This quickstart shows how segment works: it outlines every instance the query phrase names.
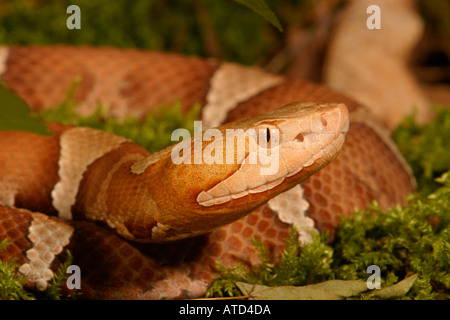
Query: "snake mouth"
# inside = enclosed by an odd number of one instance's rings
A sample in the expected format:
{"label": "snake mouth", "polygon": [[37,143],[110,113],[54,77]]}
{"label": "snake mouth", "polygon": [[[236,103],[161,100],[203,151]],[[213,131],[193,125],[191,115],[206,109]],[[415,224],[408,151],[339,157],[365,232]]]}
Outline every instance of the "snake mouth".
{"label": "snake mouth", "polygon": [[[270,149],[271,155],[276,155],[270,159],[276,162],[273,170],[267,174],[262,173],[262,169],[267,169],[266,165],[259,164],[255,165],[250,164],[245,161],[236,172],[210,189],[199,193],[197,197],[197,203],[204,207],[224,204],[232,200],[269,191],[280,185],[288,178],[300,182],[313,173],[324,167],[336,157],[342,148],[348,128],[348,112],[345,105],[335,105],[331,107],[325,107],[325,112],[317,114],[314,118],[307,118],[307,129],[302,122],[300,128],[290,128],[289,133],[280,139],[281,142],[278,149]],[[267,200],[271,199],[269,193]]]}

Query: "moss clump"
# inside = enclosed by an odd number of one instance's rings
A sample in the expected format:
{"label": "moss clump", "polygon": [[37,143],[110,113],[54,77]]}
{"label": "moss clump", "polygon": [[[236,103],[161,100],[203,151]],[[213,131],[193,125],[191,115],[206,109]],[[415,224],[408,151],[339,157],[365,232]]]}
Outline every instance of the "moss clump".
{"label": "moss clump", "polygon": [[327,280],[332,272],[332,248],[327,244],[326,237],[315,234],[311,242],[307,244],[300,245],[297,240],[297,234],[292,230],[282,254],[279,262],[276,266],[271,262],[265,246],[255,239],[253,241],[258,250],[261,263],[255,268],[250,270],[241,265],[237,265],[227,268],[219,265],[219,274],[205,296],[209,297],[220,296],[239,296],[240,292],[234,283],[241,282],[271,286],[290,285],[303,285]]}
{"label": "moss clump", "polygon": [[380,267],[384,284],[388,286],[402,279],[411,273],[418,273],[419,277],[406,297],[418,299],[450,299],[450,171],[439,180],[444,185],[435,192],[427,197],[416,196],[411,201],[409,205],[403,208],[399,206],[386,211],[382,210],[375,204],[365,210],[356,212],[354,216],[343,220],[337,232],[337,240],[334,246],[334,277],[342,279],[354,279],[364,277],[365,271],[369,265],[376,265]]}
{"label": "moss clump", "polygon": [[439,187],[439,183],[435,179],[450,169],[450,107],[438,107],[434,107],[436,112],[436,116],[434,120],[426,124],[422,125],[417,124],[414,114],[407,116],[393,133],[393,139],[411,167],[418,182],[418,192],[424,195],[429,194]]}
{"label": "moss clump", "polygon": [[[0,260],[0,300],[15,300],[19,299],[28,300],[33,299],[32,295],[23,288],[24,283],[26,282],[26,278],[17,275],[17,269],[19,266],[15,259],[12,259],[8,261],[4,261]],[[0,241],[0,252],[5,250],[10,243],[9,241],[4,239],[5,240]]]}

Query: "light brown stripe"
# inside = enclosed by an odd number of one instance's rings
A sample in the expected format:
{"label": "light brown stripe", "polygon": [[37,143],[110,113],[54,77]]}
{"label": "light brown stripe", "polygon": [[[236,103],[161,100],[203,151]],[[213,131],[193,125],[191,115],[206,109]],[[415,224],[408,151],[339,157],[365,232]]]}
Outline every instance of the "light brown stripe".
{"label": "light brown stripe", "polygon": [[0,47],[0,78],[6,71],[7,67],[6,63],[9,55],[9,47],[2,47],[4,46]]}
{"label": "light brown stripe", "polygon": [[206,104],[203,110],[202,118],[204,128],[208,128],[215,127],[223,123],[229,111],[234,108],[237,104],[266,89],[274,86],[282,82],[283,78],[277,75],[268,73],[259,68],[251,67],[245,67],[237,64],[227,63],[223,63],[215,73],[210,82],[210,91],[208,92]]}
{"label": "light brown stripe", "polygon": [[311,241],[313,232],[318,231],[314,227],[314,221],[306,215],[309,205],[308,201],[304,197],[303,189],[300,184],[285,192],[280,194],[268,202],[269,208],[273,210],[281,221],[295,228],[298,233],[298,238],[301,243],[307,243]]}
{"label": "light brown stripe", "polygon": [[38,213],[34,213],[29,231],[28,238],[32,244],[32,248],[26,251],[26,256],[29,262],[21,265],[19,268],[19,272],[26,276],[31,282],[35,284],[37,289],[42,291],[46,289],[49,281],[53,278],[54,274],[50,268],[57,255],[61,253],[63,249],[69,242],[74,230],[71,226],[51,220],[48,216]]}
{"label": "light brown stripe", "polygon": [[60,140],[61,150],[61,154],[59,162],[59,173],[60,180],[55,186],[51,193],[54,208],[59,212],[59,218],[72,219],[71,207],[75,203],[81,179],[88,166],[94,161],[103,155],[116,148],[123,142],[128,141],[125,138],[101,131],[82,127],[70,129],[63,133]]}

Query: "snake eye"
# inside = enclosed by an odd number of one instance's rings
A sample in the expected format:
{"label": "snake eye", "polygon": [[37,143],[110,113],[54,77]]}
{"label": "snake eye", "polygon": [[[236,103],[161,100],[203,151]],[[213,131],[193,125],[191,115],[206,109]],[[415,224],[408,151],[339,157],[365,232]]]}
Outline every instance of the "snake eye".
{"label": "snake eye", "polygon": [[258,145],[264,148],[272,148],[278,144],[279,142],[280,135],[279,128],[271,123],[263,123],[256,127],[256,136],[255,142],[257,141]]}

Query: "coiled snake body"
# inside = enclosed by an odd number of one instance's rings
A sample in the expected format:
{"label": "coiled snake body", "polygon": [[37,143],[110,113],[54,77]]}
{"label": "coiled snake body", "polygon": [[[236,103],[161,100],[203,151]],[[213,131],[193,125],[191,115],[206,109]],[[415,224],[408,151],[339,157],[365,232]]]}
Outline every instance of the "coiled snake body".
{"label": "coiled snake body", "polygon": [[[308,226],[333,232],[338,223],[338,214],[347,215],[377,199],[384,208],[398,203],[415,187],[407,166],[382,128],[364,108],[353,101],[320,85],[268,73],[258,69],[227,63],[162,53],[100,48],[55,46],[51,47],[4,47],[0,49],[0,76],[7,86],[18,94],[35,110],[60,103],[76,76],[82,79],[74,98],[80,102],[80,112],[91,112],[98,101],[109,106],[112,115],[121,117],[127,114],[142,116],[154,108],[181,99],[185,112],[196,103],[201,103],[203,124],[228,138],[227,129],[262,131],[267,143],[279,143],[280,168],[276,173],[260,175],[261,163],[249,164],[249,155],[260,140],[247,137],[241,157],[233,148],[231,159],[245,161],[213,165],[203,163],[173,164],[173,147],[151,155],[142,148],[123,138],[91,129],[49,124],[54,136],[48,137],[17,131],[0,131],[0,238],[12,240],[6,251],[0,253],[0,259],[18,258],[19,271],[30,279],[31,284],[41,290],[46,288],[56,265],[63,259],[66,247],[73,253],[75,263],[82,271],[82,290],[85,298],[141,298],[150,299],[196,297],[204,294],[215,274],[217,261],[227,266],[237,262],[253,265],[259,262],[250,238],[257,237],[276,255],[281,251],[291,226],[297,225],[302,242],[308,240]],[[187,144],[195,149],[194,138]],[[231,151],[223,146],[224,155]],[[309,103],[292,103],[297,101],[313,101]]]}

